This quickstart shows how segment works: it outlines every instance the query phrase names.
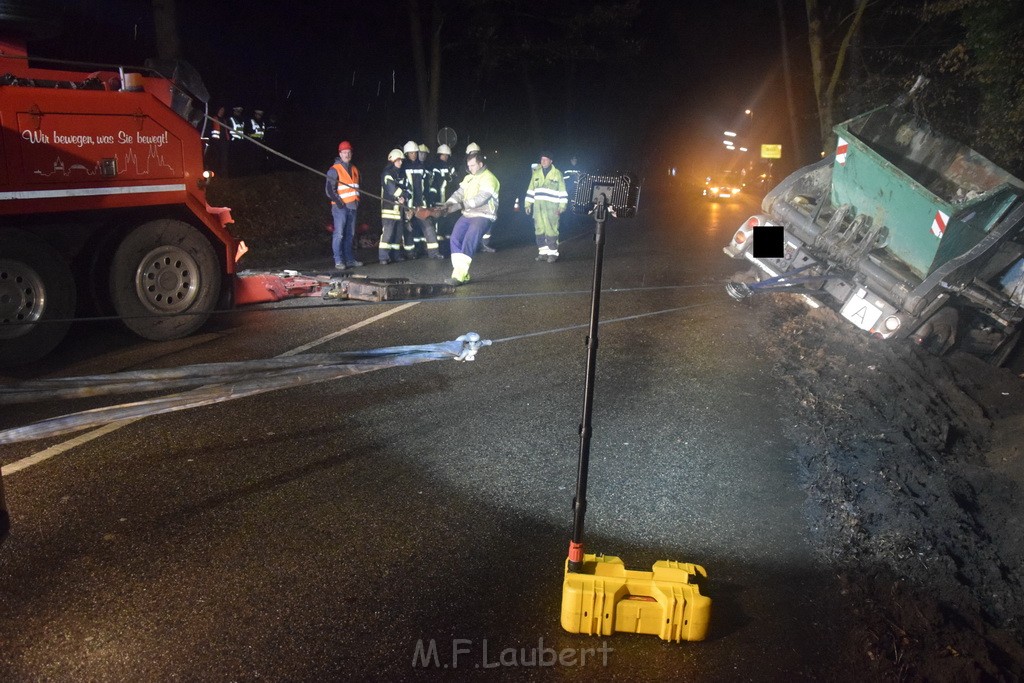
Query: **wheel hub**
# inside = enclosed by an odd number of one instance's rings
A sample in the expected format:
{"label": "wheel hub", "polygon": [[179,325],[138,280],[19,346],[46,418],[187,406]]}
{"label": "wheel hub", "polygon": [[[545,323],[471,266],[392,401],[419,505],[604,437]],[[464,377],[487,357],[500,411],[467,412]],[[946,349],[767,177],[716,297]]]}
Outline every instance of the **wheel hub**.
{"label": "wheel hub", "polygon": [[0,259],[0,339],[12,339],[26,334],[35,327],[31,324],[41,319],[46,307],[46,292],[40,275],[25,263],[7,259]]}
{"label": "wheel hub", "polygon": [[196,299],[199,291],[199,270],[197,262],[188,252],[179,247],[171,245],[163,245],[152,250],[142,259],[136,271],[135,280],[136,291],[139,299],[147,309],[154,313],[163,314],[172,314],[186,311]]}

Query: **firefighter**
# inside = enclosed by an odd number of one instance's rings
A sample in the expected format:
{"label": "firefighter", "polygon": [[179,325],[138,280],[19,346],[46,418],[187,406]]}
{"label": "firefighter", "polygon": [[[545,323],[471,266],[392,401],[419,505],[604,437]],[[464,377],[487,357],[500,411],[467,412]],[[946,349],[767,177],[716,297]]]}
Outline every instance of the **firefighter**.
{"label": "firefighter", "polygon": [[535,260],[553,263],[558,259],[558,237],[559,217],[567,205],[568,197],[562,173],[553,165],[553,158],[550,152],[541,152],[540,166],[533,170],[525,198],[525,212],[533,216],[536,240],[539,252]]}
{"label": "firefighter", "polygon": [[208,146],[205,153],[208,168],[219,174],[228,175],[228,135],[226,119],[226,107],[220,106],[217,111],[213,121],[209,121],[209,131]]}
{"label": "firefighter", "polygon": [[[281,131],[277,115],[271,112],[268,116],[264,131],[264,141],[267,146],[274,150],[280,150],[281,146]],[[279,157],[272,155],[268,157],[268,169],[272,170],[280,167]]]}
{"label": "firefighter", "polygon": [[[451,150],[448,145],[442,144],[437,149],[437,160],[433,166],[433,170],[429,202],[433,206],[442,205],[447,201],[458,187],[457,169],[451,159]],[[447,251],[441,247],[445,247],[454,219],[447,217],[442,217],[437,220],[436,229],[440,252]]]}
{"label": "firefighter", "polygon": [[346,140],[341,142],[338,147],[338,155],[335,162],[327,172],[326,193],[332,204],[333,231],[332,248],[336,270],[363,266],[362,262],[355,260],[353,253],[353,242],[359,198],[359,173],[357,168],[352,162],[353,151],[350,143]]}
{"label": "firefighter", "polygon": [[[566,188],[568,200],[570,204],[575,200],[575,193],[579,183],[582,172],[578,165],[578,161],[577,157],[574,153],[570,158],[570,166],[562,172]],[[573,230],[579,223],[579,217],[574,215],[571,211],[566,211],[560,217],[559,221],[562,231],[569,232]]]}
{"label": "firefighter", "polygon": [[404,158],[402,166],[402,171],[405,177],[405,189],[407,193],[406,209],[404,213],[406,217],[406,222],[403,235],[403,247],[406,259],[413,259],[417,258],[416,249],[417,238],[423,236],[419,225],[419,221],[414,215],[413,211],[418,201],[422,201],[422,189],[423,171],[418,159],[419,147],[415,141],[409,140],[403,147]]}
{"label": "firefighter", "polygon": [[570,201],[572,200],[582,172],[578,165],[578,160],[576,155],[570,156],[570,166],[562,173],[565,183],[566,188]]}
{"label": "firefighter", "polygon": [[[429,207],[434,205],[432,188],[434,183],[434,164],[430,159],[430,149],[422,142],[418,147],[418,160],[423,170],[423,207]],[[444,256],[440,252],[440,244],[437,234],[437,219],[432,216],[421,219],[421,229],[424,237],[421,243],[425,248],[428,258],[444,260]]]}
{"label": "firefighter", "polygon": [[[255,109],[247,124],[247,129],[246,131],[250,138],[264,144],[266,125],[263,119],[264,110]],[[260,171],[265,171],[267,164],[267,159],[265,150],[255,144],[250,147],[254,167]]]}
{"label": "firefighter", "polygon": [[452,274],[445,282],[458,286],[470,281],[469,271],[473,256],[483,234],[496,219],[497,215],[500,185],[498,179],[486,168],[484,156],[479,152],[470,152],[467,158],[467,167],[469,174],[465,176],[459,187],[442,207],[445,214],[461,211],[462,215],[456,222],[452,232],[450,242],[451,250]]}
{"label": "firefighter", "polygon": [[240,105],[232,108],[232,115],[227,119],[229,148],[228,154],[229,158],[229,164],[232,170],[232,175],[241,176],[247,170],[249,158],[247,144],[243,136],[246,129],[246,121],[243,115],[244,109]]}
{"label": "firefighter", "polygon": [[[495,253],[496,250],[490,247],[491,231],[494,222],[488,224],[487,229],[483,235],[481,235],[481,243],[480,250],[486,253]],[[470,142],[466,148],[467,160],[469,155],[475,152],[482,154],[480,146],[474,142]]]}
{"label": "firefighter", "polygon": [[235,106],[232,110],[232,115],[228,118],[228,123],[230,130],[230,141],[242,141],[246,126],[245,119],[243,115],[244,109],[240,106]]}
{"label": "firefighter", "polygon": [[248,135],[254,139],[261,141],[264,139],[266,127],[263,118],[264,111],[257,109],[253,111],[253,115],[250,119],[248,125]]}
{"label": "firefighter", "polygon": [[[427,191],[424,164],[419,160],[420,145],[410,139],[403,147],[406,160],[402,163],[406,179],[406,189],[409,194],[407,200],[407,208],[413,210],[427,207]],[[432,226],[427,220],[419,218],[409,210],[404,248],[406,258],[413,259],[419,257],[416,250],[417,244],[423,244],[430,258],[444,259],[439,253],[437,240]]]}
{"label": "firefighter", "polygon": [[396,148],[390,151],[387,157],[388,164],[381,173],[381,188],[382,202],[381,206],[382,232],[378,250],[379,263],[386,266],[389,262],[400,262],[404,260],[402,253],[402,235],[403,231],[402,212],[407,200],[408,194],[405,187],[405,176],[401,169],[404,161],[403,151]]}

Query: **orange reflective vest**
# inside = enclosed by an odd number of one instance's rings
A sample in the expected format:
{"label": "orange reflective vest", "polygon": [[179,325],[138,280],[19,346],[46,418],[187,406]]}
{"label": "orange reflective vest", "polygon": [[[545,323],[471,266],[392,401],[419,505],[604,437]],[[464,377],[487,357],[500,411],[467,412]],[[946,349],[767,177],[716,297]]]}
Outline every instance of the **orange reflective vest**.
{"label": "orange reflective vest", "polygon": [[332,168],[336,170],[339,180],[337,190],[337,194],[345,204],[351,204],[357,202],[359,197],[358,189],[359,185],[359,173],[356,165],[351,165],[351,174],[347,172],[342,164],[334,164]]}

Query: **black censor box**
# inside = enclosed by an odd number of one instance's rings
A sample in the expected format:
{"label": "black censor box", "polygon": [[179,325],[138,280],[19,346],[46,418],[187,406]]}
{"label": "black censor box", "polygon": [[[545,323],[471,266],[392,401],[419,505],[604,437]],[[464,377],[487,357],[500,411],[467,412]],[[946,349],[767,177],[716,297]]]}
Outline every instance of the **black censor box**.
{"label": "black censor box", "polygon": [[753,257],[758,258],[782,258],[784,255],[784,227],[780,225],[759,225],[753,227]]}

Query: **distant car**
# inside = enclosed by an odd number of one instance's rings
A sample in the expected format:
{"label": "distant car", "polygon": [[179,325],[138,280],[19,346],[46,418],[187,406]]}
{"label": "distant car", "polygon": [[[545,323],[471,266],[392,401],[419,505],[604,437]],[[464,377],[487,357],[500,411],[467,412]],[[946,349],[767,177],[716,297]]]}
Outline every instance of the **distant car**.
{"label": "distant car", "polygon": [[716,201],[720,199],[728,199],[738,196],[743,190],[744,184],[739,172],[727,171],[716,175],[707,177],[701,194],[709,201]]}

